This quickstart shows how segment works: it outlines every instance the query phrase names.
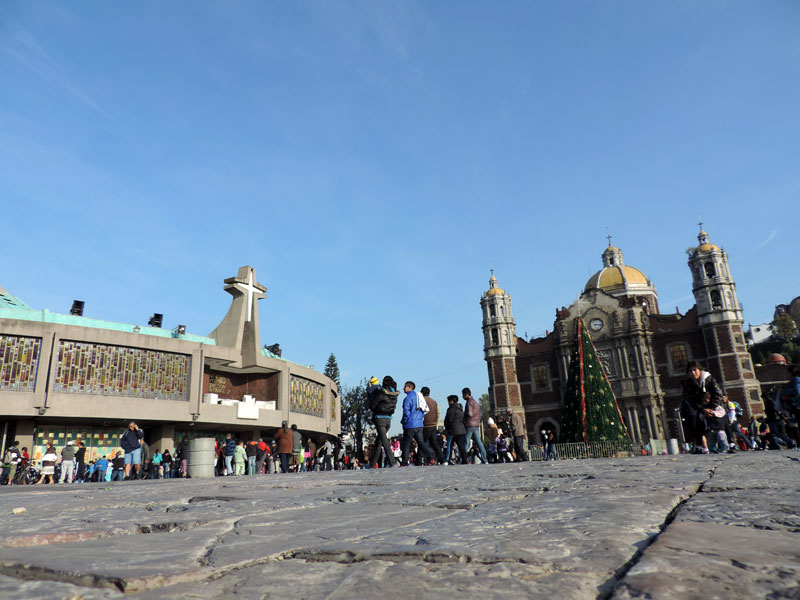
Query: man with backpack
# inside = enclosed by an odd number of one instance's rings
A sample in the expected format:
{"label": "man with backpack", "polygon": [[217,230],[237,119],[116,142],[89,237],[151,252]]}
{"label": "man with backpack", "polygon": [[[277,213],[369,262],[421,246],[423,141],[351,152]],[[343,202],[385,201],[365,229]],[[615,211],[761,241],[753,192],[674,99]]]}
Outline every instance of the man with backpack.
{"label": "man with backpack", "polygon": [[399,393],[396,389],[397,383],[388,375],[384,377],[382,385],[378,384],[377,378],[372,377],[367,388],[367,398],[368,406],[373,415],[373,421],[377,434],[377,440],[370,460],[372,468],[377,468],[381,446],[385,454],[386,459],[390,466],[397,466],[397,462],[394,458],[388,438],[387,433],[391,425],[391,419],[396,407],[397,399]]}
{"label": "man with backpack", "polygon": [[428,412],[424,397],[420,400],[420,395],[415,390],[415,384],[411,381],[407,381],[404,386],[405,396],[403,403],[403,415],[401,421],[404,430],[403,441],[402,466],[408,466],[412,438],[417,442],[417,452],[423,456],[423,465],[435,460],[432,451],[425,441],[422,434],[424,414]]}

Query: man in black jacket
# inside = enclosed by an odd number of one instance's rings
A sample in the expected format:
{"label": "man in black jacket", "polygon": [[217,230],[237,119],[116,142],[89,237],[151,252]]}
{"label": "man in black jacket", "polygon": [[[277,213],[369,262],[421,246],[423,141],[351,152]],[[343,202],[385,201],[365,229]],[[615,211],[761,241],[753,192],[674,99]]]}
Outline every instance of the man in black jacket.
{"label": "man in black jacket", "polygon": [[466,430],[463,422],[464,418],[464,413],[462,408],[458,401],[458,395],[451,395],[447,397],[448,406],[444,421],[444,425],[447,435],[447,447],[445,460],[445,464],[449,463],[453,440],[455,440],[459,451],[461,464],[468,464],[466,445]]}
{"label": "man in black jacket", "polygon": [[143,432],[134,421],[130,421],[128,429],[121,435],[120,445],[125,453],[124,460],[125,475],[126,479],[130,478],[130,473],[131,465],[133,465],[135,478],[139,475],[139,467],[142,462],[142,452],[141,443],[144,437]]}

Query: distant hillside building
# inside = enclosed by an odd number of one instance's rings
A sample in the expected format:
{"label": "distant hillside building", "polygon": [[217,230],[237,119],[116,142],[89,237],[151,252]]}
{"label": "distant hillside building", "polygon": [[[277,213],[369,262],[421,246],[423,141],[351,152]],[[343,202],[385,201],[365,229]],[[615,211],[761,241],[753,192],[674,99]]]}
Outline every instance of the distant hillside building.
{"label": "distant hillside building", "polygon": [[266,288],[256,282],[255,268],[242,267],[236,276],[224,280],[225,288],[233,297],[229,310],[217,328],[208,337],[187,333],[183,325],[171,331],[160,328],[161,315],[154,315],[149,326],[108,322],[82,317],[82,303],[76,302],[69,316],[33,309],[0,287],[0,432],[5,440],[18,439],[36,459],[49,439],[60,448],[69,440],[82,440],[87,444],[87,460],[116,450],[120,436],[130,420],[136,420],[145,432],[147,442],[155,448],[171,447],[184,436],[220,436],[229,431],[247,440],[269,435],[285,420],[298,424],[299,429],[316,437],[337,436],[340,430],[340,405],[335,382],[308,367],[282,359],[259,344],[258,300],[266,297]]}
{"label": "distant hillside building", "polygon": [[489,289],[480,300],[483,314],[484,354],[488,366],[490,403],[496,412],[509,408],[524,415],[530,440],[540,443],[540,430],[550,428],[559,432],[569,355],[575,333],[574,319],[580,315],[588,327],[630,433],[635,441],[679,436],[676,413],[681,401],[681,388],[687,362],[693,359],[706,364],[712,374],[723,386],[728,397],[742,405],[748,422],[750,415],[761,413],[760,389],[744,339],[742,313],[726,252],[709,241],[708,233],[700,230],[697,246],[689,250],[688,265],[691,272],[696,305],[685,314],[660,314],[656,286],[642,271],[625,263],[622,251],[610,244],[602,254],[602,269],[590,277],[580,298],[570,306],[557,310],[553,331],[544,337],[527,340],[517,337],[511,306],[511,296],[498,286],[496,278],[492,275]]}

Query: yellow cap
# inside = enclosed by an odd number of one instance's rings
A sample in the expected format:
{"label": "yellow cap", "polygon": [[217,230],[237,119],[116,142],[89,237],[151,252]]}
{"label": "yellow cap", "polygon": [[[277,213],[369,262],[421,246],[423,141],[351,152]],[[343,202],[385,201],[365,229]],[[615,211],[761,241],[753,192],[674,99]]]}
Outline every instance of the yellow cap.
{"label": "yellow cap", "polygon": [[369,385],[377,385],[379,384],[379,380],[375,377],[371,377],[369,381]]}

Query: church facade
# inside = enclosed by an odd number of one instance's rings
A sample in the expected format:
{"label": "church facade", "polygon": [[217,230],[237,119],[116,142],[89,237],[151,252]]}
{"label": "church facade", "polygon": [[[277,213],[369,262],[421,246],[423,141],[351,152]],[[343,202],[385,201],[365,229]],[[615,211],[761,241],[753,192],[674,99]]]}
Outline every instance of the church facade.
{"label": "church facade", "polygon": [[560,431],[563,402],[570,353],[575,337],[575,318],[582,317],[591,335],[632,440],[645,442],[651,439],[682,438],[678,411],[687,361],[703,363],[722,386],[728,398],[740,404],[744,411],[743,423],[763,411],[760,398],[760,388],[744,339],[742,312],[725,250],[710,242],[708,234],[701,229],[697,245],[688,251],[688,266],[691,271],[696,305],[685,314],[662,314],[659,310],[657,290],[653,283],[642,271],[625,263],[622,251],[610,244],[601,255],[603,267],[588,280],[580,297],[571,306],[558,309],[552,331],[543,337],[526,340],[517,336],[511,308],[511,298],[492,275],[489,289],[480,300],[483,315],[484,355],[488,367],[490,404],[495,412],[510,409],[524,417],[530,442],[540,443],[541,429]]}
{"label": "church facade", "polygon": [[255,269],[246,265],[233,277],[224,279],[224,290],[233,296],[227,313],[215,330],[206,336],[189,333],[182,325],[173,330],[162,329],[159,321],[148,326],[96,320],[83,316],[81,309],[68,315],[33,309],[0,286],[0,434],[5,442],[13,438],[32,450],[32,458],[39,459],[48,440],[60,448],[68,441],[82,440],[87,446],[87,461],[118,449],[119,438],[130,420],[135,420],[145,432],[145,439],[153,448],[171,448],[183,437],[221,437],[230,432],[245,440],[269,436],[286,420],[296,424],[300,430],[318,439],[335,437],[340,432],[341,408],[336,384],[321,372],[285,359],[260,343],[258,300],[265,298],[267,289],[257,282]]}

